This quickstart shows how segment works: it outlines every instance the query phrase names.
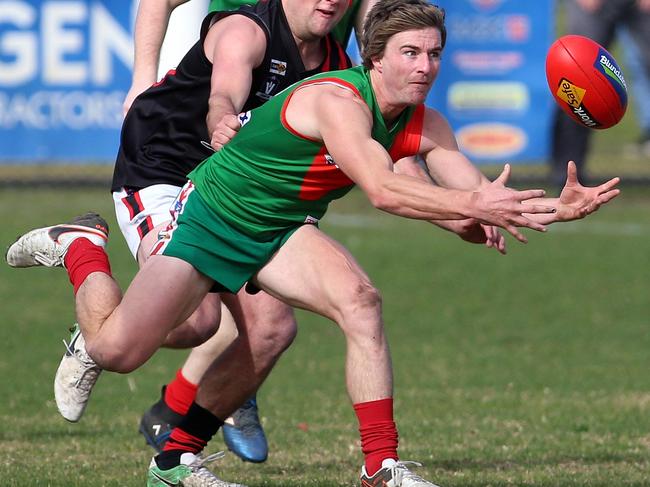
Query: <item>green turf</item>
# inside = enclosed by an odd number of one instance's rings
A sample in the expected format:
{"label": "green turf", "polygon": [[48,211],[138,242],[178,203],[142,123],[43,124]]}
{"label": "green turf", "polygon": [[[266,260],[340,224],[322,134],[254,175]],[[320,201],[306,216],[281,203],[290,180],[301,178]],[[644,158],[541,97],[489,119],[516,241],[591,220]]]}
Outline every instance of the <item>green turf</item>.
{"label": "green turf", "polygon": [[[650,375],[647,371],[650,342],[650,200],[643,190],[632,190],[586,221],[556,226],[545,235],[529,232],[530,243],[524,246],[510,239],[508,256],[470,245],[425,223],[403,220],[372,210],[358,192],[334,205],[322,228],[342,241],[367,269],[375,284],[382,290],[386,322],[392,348],[396,378],[396,413],[401,435],[401,457],[425,463],[420,473],[445,486],[649,486],[650,456]],[[72,426],[59,417],[53,401],[52,378],[64,346],[60,343],[73,319],[71,290],[63,271],[46,269],[14,270],[0,267],[0,296],[3,314],[0,365],[0,484],[4,486],[142,486],[151,454],[136,431],[141,412],[157,399],[160,385],[170,378],[185,356],[181,352],[163,351],[130,377],[104,373],[82,422]],[[299,335],[258,396],[270,443],[271,455],[266,465],[244,464],[231,454],[217,465],[223,477],[255,486],[354,486],[361,463],[355,419],[347,400],[342,376],[344,348],[340,331],[328,322],[301,311]],[[114,233],[109,248],[116,277],[125,285],[135,270],[114,222],[109,193],[97,191],[4,190],[0,193],[1,245],[8,245],[18,233],[32,227],[56,222],[92,208],[108,216]],[[211,450],[224,448],[220,436],[212,442]]]}

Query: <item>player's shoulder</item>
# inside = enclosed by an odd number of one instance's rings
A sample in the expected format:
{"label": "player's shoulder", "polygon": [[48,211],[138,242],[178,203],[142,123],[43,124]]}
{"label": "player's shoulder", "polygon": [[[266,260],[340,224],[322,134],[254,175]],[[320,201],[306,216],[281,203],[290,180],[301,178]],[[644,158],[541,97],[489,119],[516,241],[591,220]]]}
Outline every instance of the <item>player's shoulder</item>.
{"label": "player's shoulder", "polygon": [[261,22],[250,16],[230,13],[220,18],[211,25],[204,41],[205,47],[207,51],[211,51],[218,46],[221,51],[228,52],[263,52],[266,48],[268,37],[267,33]]}
{"label": "player's shoulder", "polygon": [[362,97],[361,92],[368,85],[368,81],[364,77],[357,67],[345,69],[321,73],[306,80],[303,84],[317,84],[325,87],[329,87],[328,91],[334,93],[338,93],[342,96],[349,96],[353,95],[358,97]]}
{"label": "player's shoulder", "polygon": [[453,130],[444,115],[438,111],[430,107],[425,107],[422,129],[421,153],[426,152],[432,149],[440,146],[457,148],[455,136]]}
{"label": "player's shoulder", "polygon": [[358,92],[355,87],[344,81],[336,78],[323,78],[303,86],[312,96],[317,97],[320,105],[327,108],[331,104],[337,105],[342,104],[357,103],[361,102],[365,105]]}
{"label": "player's shoulder", "polygon": [[244,30],[245,33],[255,30],[262,30],[260,23],[253,15],[249,15],[235,11],[236,12],[228,12],[226,15],[218,16],[211,28],[217,27],[221,29],[229,31]]}
{"label": "player's shoulder", "polygon": [[340,80],[333,78],[320,78],[313,80],[309,80],[296,87],[290,98],[290,103],[295,106],[296,104],[305,110],[312,111],[317,115],[329,117],[331,115],[344,113],[359,106],[365,106],[365,102],[355,93],[344,84],[339,83]]}
{"label": "player's shoulder", "polygon": [[424,106],[424,110],[423,121],[424,127],[427,128],[436,130],[451,131],[450,126],[446,118],[442,113],[435,109],[428,106]]}

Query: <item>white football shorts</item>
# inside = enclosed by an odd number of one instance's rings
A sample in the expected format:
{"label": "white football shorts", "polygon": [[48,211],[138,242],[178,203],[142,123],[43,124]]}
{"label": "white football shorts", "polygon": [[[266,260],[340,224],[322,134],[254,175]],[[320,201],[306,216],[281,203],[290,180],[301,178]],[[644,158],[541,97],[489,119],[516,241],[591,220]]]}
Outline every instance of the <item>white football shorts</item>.
{"label": "white football shorts", "polygon": [[171,221],[170,207],[180,192],[181,187],[164,184],[156,184],[137,191],[132,189],[123,189],[118,192],[113,192],[113,197],[117,221],[121,231],[133,256],[137,259],[137,254],[142,238],[154,228],[163,223]]}

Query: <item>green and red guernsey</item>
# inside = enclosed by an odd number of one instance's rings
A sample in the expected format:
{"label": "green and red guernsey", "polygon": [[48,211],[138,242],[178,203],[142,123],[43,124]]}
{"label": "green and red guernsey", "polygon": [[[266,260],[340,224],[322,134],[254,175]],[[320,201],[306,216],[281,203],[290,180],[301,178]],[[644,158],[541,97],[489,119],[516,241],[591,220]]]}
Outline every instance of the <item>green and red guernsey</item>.
{"label": "green and red guernsey", "polygon": [[388,151],[394,161],[407,156],[416,154],[419,148],[424,115],[424,106],[409,107],[388,129],[380,112],[372,89],[368,70],[361,66],[350,69],[319,74],[297,83],[278,94],[261,107],[240,115],[240,120],[243,125],[238,134],[221,150],[213,155],[188,175],[199,193],[210,207],[229,223],[244,232],[261,239],[276,232],[301,223],[315,223],[324,215],[330,202],[346,194],[355,185],[338,167],[322,143],[300,134],[290,127],[284,116],[286,106],[295,91],[306,85],[318,83],[335,84],[352,91],[366,102],[373,116],[372,137]]}

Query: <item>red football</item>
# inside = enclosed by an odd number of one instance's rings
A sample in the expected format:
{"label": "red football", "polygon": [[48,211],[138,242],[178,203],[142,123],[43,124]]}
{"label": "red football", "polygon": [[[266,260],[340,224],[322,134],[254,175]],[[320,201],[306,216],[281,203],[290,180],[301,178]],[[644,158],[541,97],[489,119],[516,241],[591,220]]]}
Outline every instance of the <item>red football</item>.
{"label": "red football", "polygon": [[612,55],[599,44],[588,38],[576,35],[567,35],[556,40],[549,49],[546,60],[546,74],[549,87],[557,103],[576,122],[593,129],[605,129],[617,124],[622,118],[627,108],[627,90],[623,73]]}

